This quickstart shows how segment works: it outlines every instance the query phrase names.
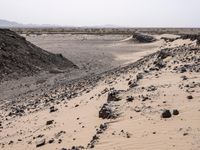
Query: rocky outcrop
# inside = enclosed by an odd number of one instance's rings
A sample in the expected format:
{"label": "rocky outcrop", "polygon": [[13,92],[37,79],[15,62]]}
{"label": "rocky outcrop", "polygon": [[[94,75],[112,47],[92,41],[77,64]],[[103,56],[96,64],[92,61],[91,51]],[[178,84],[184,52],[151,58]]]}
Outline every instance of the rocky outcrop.
{"label": "rocky outcrop", "polygon": [[141,43],[150,43],[156,41],[156,39],[152,36],[145,34],[138,33],[134,33],[132,37],[134,40],[135,41]]}

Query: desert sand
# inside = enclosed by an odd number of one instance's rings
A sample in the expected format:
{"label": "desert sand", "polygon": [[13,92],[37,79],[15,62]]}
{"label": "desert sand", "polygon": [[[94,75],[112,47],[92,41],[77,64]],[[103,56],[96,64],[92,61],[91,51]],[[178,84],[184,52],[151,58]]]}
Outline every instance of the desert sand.
{"label": "desert sand", "polygon": [[100,36],[94,35],[72,35],[68,34],[62,35],[43,35],[26,37],[29,41],[44,49],[54,53],[62,53],[65,57],[69,58],[79,67],[79,71],[54,74],[48,73],[41,73],[33,77],[27,77],[17,80],[3,82],[0,89],[2,102],[0,113],[1,118],[0,127],[0,148],[3,150],[39,150],[92,149],[103,150],[107,149],[112,150],[128,150],[132,149],[143,150],[167,150],[169,149],[196,150],[200,149],[200,58],[200,49],[196,42],[189,39],[177,39],[171,42],[167,42],[161,37],[172,38],[176,38],[180,36],[170,34],[154,35],[156,41],[149,43],[139,43],[130,41],[129,36],[115,35]]}

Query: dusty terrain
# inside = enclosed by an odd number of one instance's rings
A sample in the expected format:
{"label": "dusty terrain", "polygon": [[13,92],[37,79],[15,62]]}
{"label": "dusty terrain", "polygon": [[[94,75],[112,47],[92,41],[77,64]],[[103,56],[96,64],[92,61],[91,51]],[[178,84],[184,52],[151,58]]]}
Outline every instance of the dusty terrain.
{"label": "dusty terrain", "polygon": [[128,62],[134,62],[133,58],[127,57],[121,58],[122,55],[132,55],[136,53],[142,56],[144,52],[147,53],[161,46],[163,41],[158,41],[154,43],[140,44],[133,44],[133,42],[128,43],[122,41],[131,35],[91,35],[83,34],[79,35],[63,34],[64,35],[58,34],[50,34],[48,35],[44,34],[42,35],[35,35],[25,36],[28,40],[44,49],[45,49],[51,52],[58,53],[62,53],[66,57],[71,59],[78,67],[84,71],[91,73],[102,72],[113,68]]}
{"label": "dusty terrain", "polygon": [[101,150],[108,149],[139,149],[143,150],[148,149],[171,149],[196,150],[200,149],[200,83],[200,50],[196,42],[189,39],[179,39],[177,35],[166,34],[158,35],[153,35],[157,40],[150,43],[142,43],[134,42],[130,35],[106,35],[102,36],[94,35],[86,35],[55,34],[50,35],[30,35],[25,38],[44,49],[56,53],[61,53],[67,58],[69,58],[81,69],[65,73],[53,74],[40,73],[36,76],[3,82],[0,89],[1,94],[0,127],[0,145],[1,149],[13,149],[17,150],[26,149],[39,149],[44,150],[51,149],[55,150],[76,149],[97,149]]}

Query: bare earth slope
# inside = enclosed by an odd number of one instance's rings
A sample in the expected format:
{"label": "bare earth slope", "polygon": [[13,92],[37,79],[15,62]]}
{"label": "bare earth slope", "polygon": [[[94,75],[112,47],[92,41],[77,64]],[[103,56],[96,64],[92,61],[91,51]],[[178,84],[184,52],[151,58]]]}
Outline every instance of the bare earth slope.
{"label": "bare earth slope", "polygon": [[65,58],[60,54],[53,54],[42,49],[25,40],[26,39],[18,35],[12,31],[5,29],[0,29],[0,81],[4,79],[14,78],[18,78],[24,76],[32,75],[40,71],[48,71],[54,69],[64,69],[74,68],[76,67],[72,62]]}

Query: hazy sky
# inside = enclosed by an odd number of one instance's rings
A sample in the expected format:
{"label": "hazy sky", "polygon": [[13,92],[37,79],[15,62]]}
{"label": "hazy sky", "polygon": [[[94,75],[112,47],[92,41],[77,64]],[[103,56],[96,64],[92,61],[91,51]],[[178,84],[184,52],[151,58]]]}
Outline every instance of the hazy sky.
{"label": "hazy sky", "polygon": [[64,25],[83,26],[106,25],[108,24],[121,26],[140,27],[200,27],[200,0],[0,0],[0,19],[4,19],[8,20],[15,21],[22,23],[45,24],[57,24]]}

